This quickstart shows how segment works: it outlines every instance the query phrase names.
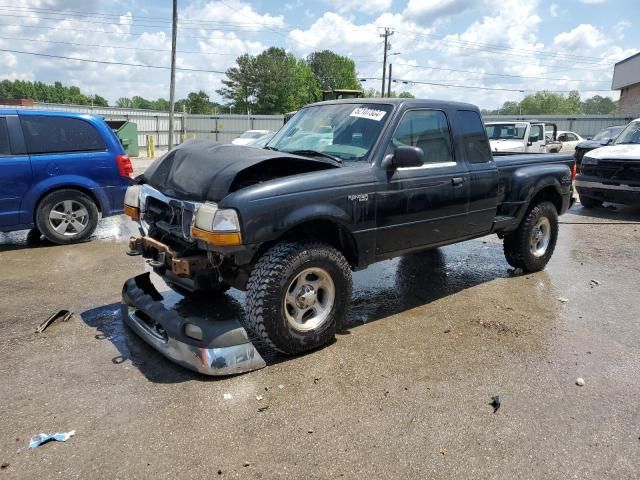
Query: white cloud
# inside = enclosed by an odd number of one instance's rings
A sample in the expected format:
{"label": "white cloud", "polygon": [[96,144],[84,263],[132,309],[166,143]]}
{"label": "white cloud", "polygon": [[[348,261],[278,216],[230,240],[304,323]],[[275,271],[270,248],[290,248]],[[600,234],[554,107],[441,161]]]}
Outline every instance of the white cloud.
{"label": "white cloud", "polygon": [[614,35],[615,35],[617,39],[621,41],[624,40],[625,35],[625,31],[631,27],[631,23],[628,21],[624,20],[615,24],[613,28]]}
{"label": "white cloud", "polygon": [[568,32],[563,32],[557,35],[554,39],[554,45],[568,51],[589,51],[607,44],[607,37],[597,28],[590,24],[581,24]]}
{"label": "white cloud", "polygon": [[[246,29],[254,30],[259,29],[284,27],[284,19],[282,15],[261,14],[255,11],[253,6],[246,2],[238,0],[227,0],[223,3],[213,1],[209,1],[203,4],[197,3],[190,5],[181,12],[181,18],[187,21],[195,21],[232,22],[246,26]],[[243,28],[240,25],[239,30]]]}
{"label": "white cloud", "polygon": [[432,23],[441,18],[459,14],[483,2],[479,0],[409,0],[406,8],[403,13],[406,18],[414,22],[428,22]]}
{"label": "white cloud", "polygon": [[556,3],[552,3],[549,8],[550,15],[553,17],[557,17],[558,15],[558,11],[559,7]]}
{"label": "white cloud", "polygon": [[339,13],[352,12],[360,12],[368,14],[372,14],[388,10],[391,6],[393,0],[329,0],[331,4]]}

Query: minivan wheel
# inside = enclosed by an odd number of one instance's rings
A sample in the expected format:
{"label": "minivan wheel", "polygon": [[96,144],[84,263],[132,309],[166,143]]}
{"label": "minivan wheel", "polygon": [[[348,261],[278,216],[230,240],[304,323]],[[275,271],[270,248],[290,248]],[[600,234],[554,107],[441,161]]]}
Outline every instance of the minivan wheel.
{"label": "minivan wheel", "polygon": [[69,244],[84,240],[91,236],[97,227],[98,219],[98,210],[96,205],[90,197],[79,191],[71,189],[63,189],[51,193],[45,196],[40,202],[36,212],[36,226],[49,241],[58,244]]}
{"label": "minivan wheel", "polygon": [[352,282],[350,265],[342,254],[330,245],[310,241],[306,242],[285,242],[275,245],[259,259],[249,277],[246,297],[247,301],[246,316],[249,329],[269,346],[285,354],[296,354],[317,348],[331,341],[335,337],[336,326],[342,323],[351,300]]}

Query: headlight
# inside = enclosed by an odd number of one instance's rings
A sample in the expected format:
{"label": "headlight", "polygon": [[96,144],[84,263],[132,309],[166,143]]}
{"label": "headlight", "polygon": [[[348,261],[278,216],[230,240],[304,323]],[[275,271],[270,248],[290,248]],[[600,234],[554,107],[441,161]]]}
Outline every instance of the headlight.
{"label": "headlight", "polygon": [[588,156],[584,156],[582,160],[582,165],[596,165],[597,163],[597,159]]}
{"label": "headlight", "polygon": [[142,185],[133,185],[128,187],[125,193],[124,202],[124,213],[130,217],[134,220],[138,220],[140,217],[140,193],[142,189]]}
{"label": "headlight", "polygon": [[231,246],[242,244],[239,219],[236,211],[232,209],[218,209],[217,204],[205,203],[199,207],[196,213],[192,230],[192,236],[206,241],[214,245],[221,246]]}

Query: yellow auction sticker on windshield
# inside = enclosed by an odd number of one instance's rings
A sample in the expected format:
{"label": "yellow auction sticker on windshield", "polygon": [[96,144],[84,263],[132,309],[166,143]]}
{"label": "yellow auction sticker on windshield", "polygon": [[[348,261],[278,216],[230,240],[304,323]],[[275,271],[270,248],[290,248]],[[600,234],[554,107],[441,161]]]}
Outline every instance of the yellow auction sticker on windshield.
{"label": "yellow auction sticker on windshield", "polygon": [[358,107],[351,112],[350,117],[356,117],[368,119],[378,121],[382,120],[386,113],[385,111],[372,108],[362,107]]}

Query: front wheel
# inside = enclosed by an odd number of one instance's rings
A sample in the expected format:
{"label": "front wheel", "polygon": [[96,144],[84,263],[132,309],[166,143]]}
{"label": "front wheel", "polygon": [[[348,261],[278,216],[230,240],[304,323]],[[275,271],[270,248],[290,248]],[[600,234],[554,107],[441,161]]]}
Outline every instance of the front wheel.
{"label": "front wheel", "polygon": [[344,320],[351,298],[352,284],[350,266],[342,254],[331,246],[316,242],[283,242],[273,247],[262,256],[255,266],[248,280],[246,313],[249,328],[271,347],[285,354],[296,354],[316,348],[330,342],[334,337],[337,325]]}
{"label": "front wheel", "polygon": [[69,244],[85,240],[95,231],[98,221],[98,210],[94,201],[87,195],[77,190],[69,189],[63,189],[47,194],[40,202],[35,215],[37,229],[50,241],[57,244]]}
{"label": "front wheel", "polygon": [[554,205],[550,202],[542,202],[530,208],[517,230],[505,236],[504,241],[504,253],[509,264],[515,268],[520,268],[529,272],[535,272],[544,269],[551,257],[556,245],[558,234],[558,214]]}

